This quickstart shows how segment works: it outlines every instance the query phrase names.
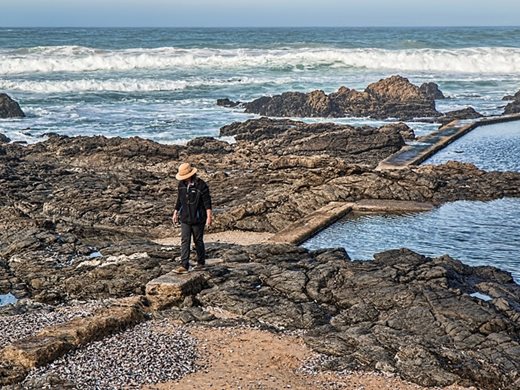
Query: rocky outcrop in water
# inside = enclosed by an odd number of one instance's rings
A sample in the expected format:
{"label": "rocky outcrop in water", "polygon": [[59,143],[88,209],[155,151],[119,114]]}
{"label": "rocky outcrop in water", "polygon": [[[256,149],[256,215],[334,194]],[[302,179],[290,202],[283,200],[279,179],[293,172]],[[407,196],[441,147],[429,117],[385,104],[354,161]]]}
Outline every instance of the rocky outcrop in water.
{"label": "rocky outcrop in water", "polygon": [[24,117],[26,117],[24,113],[21,109],[18,103],[11,98],[5,93],[0,93],[0,118]]}
{"label": "rocky outcrop in water", "polygon": [[231,108],[241,105],[242,103],[238,101],[232,101],[228,98],[224,98],[220,99],[217,99],[217,105],[220,106]]}
{"label": "rocky outcrop in water", "polygon": [[429,98],[437,100],[438,99],[445,99],[445,97],[443,93],[439,88],[439,87],[436,83],[432,82],[426,82],[428,83],[423,83],[419,88],[422,93]]}
{"label": "rocky outcrop in water", "polygon": [[466,107],[468,108],[442,113],[444,114],[435,120],[443,124],[446,124],[454,120],[478,119],[484,116],[471,107]]}
{"label": "rocky outcrop in water", "polygon": [[11,142],[11,139],[9,138],[5,135],[1,133],[0,134],[0,144],[3,144]]}
{"label": "rocky outcrop in water", "polygon": [[234,136],[236,140],[253,142],[255,149],[281,156],[286,155],[311,156],[324,155],[341,158],[346,162],[366,162],[379,160],[399,150],[404,144],[404,138],[414,138],[413,132],[405,123],[387,125],[378,129],[369,126],[357,128],[351,126],[328,123],[309,124],[290,120],[275,120],[267,118],[261,118],[256,120],[249,120],[245,122],[237,122],[221,128],[220,135],[225,136]]}
{"label": "rocky outcrop in water", "polygon": [[515,95],[510,97],[510,98],[512,98],[507,100],[512,100],[512,102],[508,103],[505,108],[504,110],[504,114],[511,114],[520,113],[520,91],[518,91]]}
{"label": "rocky outcrop in water", "polygon": [[436,117],[440,115],[436,110],[434,98],[430,95],[430,91],[427,87],[423,88],[428,94],[423,93],[420,88],[409,82],[406,78],[399,76],[394,76],[371,84],[362,92],[342,86],[337,92],[328,95],[319,90],[308,93],[294,92],[288,92],[270,97],[262,97],[244,105],[246,112],[259,114],[265,116],[290,117],[369,117],[378,119],[395,118],[402,120],[407,120],[420,117]]}

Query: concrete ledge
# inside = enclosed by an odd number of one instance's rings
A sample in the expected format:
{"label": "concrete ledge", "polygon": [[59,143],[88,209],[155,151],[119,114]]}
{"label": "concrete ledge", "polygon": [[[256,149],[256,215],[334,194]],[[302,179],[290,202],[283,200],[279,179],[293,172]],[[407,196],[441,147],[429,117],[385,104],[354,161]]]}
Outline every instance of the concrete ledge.
{"label": "concrete ledge", "polygon": [[145,301],[143,296],[120,299],[109,307],[98,310],[91,316],[74,319],[68,322],[46,328],[35,335],[24,338],[4,347],[0,352],[0,362],[4,363],[0,373],[0,384],[5,385],[22,380],[31,368],[47,364],[62,356],[69,351],[78,347],[129,327],[145,320]]}
{"label": "concrete ledge", "polygon": [[468,124],[461,125],[459,121],[453,121],[442,127],[437,131],[417,139],[415,143],[404,146],[397,152],[380,162],[375,170],[396,169],[402,169],[412,165],[418,165],[451,143],[478,127],[481,126],[512,121],[520,120],[520,114],[515,114],[492,117],[485,117]]}
{"label": "concrete ledge", "polygon": [[433,204],[419,202],[376,199],[365,199],[354,203],[348,202],[332,202],[307,216],[293,223],[286,228],[275,234],[271,239],[272,242],[283,243],[288,243],[298,245],[302,243],[317,233],[343,217],[352,211],[362,212],[381,213],[418,212],[430,211],[434,208]]}
{"label": "concrete ledge", "polygon": [[308,215],[275,234],[271,240],[271,241],[281,243],[289,243],[298,245],[300,244],[318,232],[344,216],[353,209],[353,203],[341,202],[331,202],[331,203]]}
{"label": "concrete ledge", "polygon": [[434,206],[432,203],[423,202],[390,200],[370,199],[364,199],[353,204],[353,211],[366,212],[370,212],[374,213],[378,212],[385,213],[414,212],[421,212],[433,210]]}

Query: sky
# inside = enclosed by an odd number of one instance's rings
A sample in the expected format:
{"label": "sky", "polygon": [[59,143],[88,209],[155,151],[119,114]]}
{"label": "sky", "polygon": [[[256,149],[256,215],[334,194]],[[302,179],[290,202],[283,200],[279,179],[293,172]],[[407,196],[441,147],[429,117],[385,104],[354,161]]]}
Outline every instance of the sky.
{"label": "sky", "polygon": [[0,0],[0,27],[254,27],[305,26],[520,26],[520,0],[327,0],[140,0]]}

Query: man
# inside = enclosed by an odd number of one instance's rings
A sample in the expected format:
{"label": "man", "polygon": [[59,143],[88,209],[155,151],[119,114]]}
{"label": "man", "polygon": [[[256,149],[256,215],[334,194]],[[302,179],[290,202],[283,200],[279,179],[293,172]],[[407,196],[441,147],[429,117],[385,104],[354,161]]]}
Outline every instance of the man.
{"label": "man", "polygon": [[211,198],[208,185],[196,175],[197,169],[193,167],[188,163],[184,163],[179,166],[176,178],[179,182],[177,199],[172,219],[175,224],[180,221],[181,225],[181,265],[172,271],[182,274],[189,272],[189,263],[191,240],[192,235],[194,240],[197,256],[197,264],[193,269],[198,270],[203,269],[205,265],[205,249],[203,240],[203,236],[205,225],[210,226],[212,222],[212,213]]}

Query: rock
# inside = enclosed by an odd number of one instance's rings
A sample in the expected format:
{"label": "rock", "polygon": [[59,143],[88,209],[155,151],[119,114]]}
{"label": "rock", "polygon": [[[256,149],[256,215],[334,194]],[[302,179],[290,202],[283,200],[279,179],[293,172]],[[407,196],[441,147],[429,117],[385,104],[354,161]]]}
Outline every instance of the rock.
{"label": "rock", "polygon": [[460,110],[450,111],[445,113],[440,117],[436,119],[443,124],[446,124],[454,120],[459,119],[475,119],[483,117],[483,115],[479,113],[472,107],[468,107]]}
{"label": "rock", "polygon": [[311,117],[317,117],[338,116],[333,104],[327,95],[322,91],[313,91],[307,94],[299,92],[287,92],[271,97],[265,97],[257,99],[249,103],[245,103],[246,112],[250,113],[254,113],[266,116],[278,116],[282,117],[286,116]]}
{"label": "rock", "polygon": [[231,101],[231,100],[227,98],[223,98],[221,99],[217,99],[217,105],[220,106],[232,108],[238,106],[242,104],[241,102],[237,101]]}
{"label": "rock", "polygon": [[508,95],[503,97],[502,100],[511,101],[511,102],[506,105],[503,114],[507,115],[508,114],[513,114],[520,113],[520,90],[513,95]]}
{"label": "rock", "polygon": [[429,98],[437,100],[438,99],[445,99],[445,97],[441,90],[439,88],[437,84],[433,82],[429,82],[427,83],[423,83],[419,88],[422,93]]}
{"label": "rock", "polygon": [[[186,145],[162,145],[138,138],[72,137],[52,136],[44,142],[25,146],[5,143],[0,159],[0,288],[50,305],[76,300],[119,298],[144,294],[147,283],[171,271],[180,252],[178,246],[162,246],[146,239],[176,235],[170,219],[177,186],[174,176],[181,161],[192,161],[209,182],[215,206],[214,231],[237,229],[274,232],[334,201],[347,202],[369,199],[402,200],[439,204],[460,199],[481,200],[520,196],[520,172],[485,172],[470,164],[451,162],[439,166],[427,165],[392,171],[374,171],[374,164],[404,143],[402,135],[410,132],[403,122],[374,128],[262,118],[226,126],[221,132],[238,140],[230,145],[212,138],[195,139]],[[384,252],[368,262],[349,261],[344,249],[309,251],[295,246],[270,244],[247,246],[208,244],[208,258],[222,258],[222,263],[213,265],[188,289],[148,289],[151,306],[162,307],[161,294],[180,298],[172,301],[181,321],[207,321],[210,325],[214,319],[202,310],[211,307],[229,311],[247,323],[306,330],[306,342],[317,352],[328,354],[338,369],[361,368],[391,372],[422,385],[435,386],[456,383],[492,389],[505,388],[519,378],[518,330],[519,286],[513,283],[511,275],[491,267],[468,267],[448,257],[431,259],[406,250]],[[59,339],[67,341],[57,349],[39,340],[51,355],[68,348],[79,333],[70,329]],[[25,371],[22,365],[16,369],[0,363],[0,374],[15,378]],[[486,303],[468,295],[477,290],[493,298]]]}
{"label": "rock", "polygon": [[256,141],[256,148],[279,155],[294,155],[305,156],[326,155],[341,158],[348,162],[354,162],[352,156],[357,163],[362,161],[370,164],[381,159],[383,155],[389,155],[397,151],[405,144],[400,131],[406,132],[407,125],[388,125],[380,129],[376,129],[368,126],[357,128],[351,126],[328,123],[309,124],[288,120],[277,120],[266,118],[262,118],[258,120],[250,120],[243,123],[234,123],[221,129],[221,136],[233,135],[237,140],[245,140]]}
{"label": "rock", "polygon": [[435,99],[424,93],[416,86],[410,83],[407,79],[400,76],[393,76],[369,85],[363,93],[342,86],[337,92],[328,95],[319,90],[308,93],[294,92],[288,92],[270,97],[262,97],[251,102],[244,104],[246,112],[268,116],[328,117],[343,117],[347,116],[360,117],[368,116],[377,119],[396,118],[402,120],[407,120],[419,117],[435,117],[440,115],[435,109]]}
{"label": "rock", "polygon": [[0,133],[0,144],[3,144],[11,142],[11,139],[4,135],[5,134]]}
{"label": "rock", "polygon": [[[312,251],[288,244],[267,244],[244,246],[225,244],[208,244],[208,257],[222,259],[202,273],[176,276],[174,280],[158,279],[147,286],[149,300],[158,303],[165,302],[175,305],[174,316],[183,322],[204,321],[209,326],[221,323],[214,316],[205,314],[210,309],[230,313],[242,322],[290,330],[305,330],[304,339],[314,351],[329,356],[335,364],[328,364],[327,369],[359,369],[391,372],[423,386],[442,386],[457,384],[494,390],[505,388],[516,380],[520,366],[518,321],[520,302],[520,287],[513,282],[511,275],[491,267],[469,267],[447,256],[432,259],[405,249],[388,251],[375,255],[373,261],[350,261],[344,249],[324,249]],[[13,378],[20,378],[20,369],[10,371],[4,365],[16,363],[21,369],[42,364],[71,348],[75,348],[106,333],[110,329],[118,329],[144,319],[139,297],[138,308],[132,303],[96,312],[92,317],[79,318],[67,324],[57,325],[4,349],[0,372],[6,371]],[[52,277],[57,289],[62,289],[72,271],[66,266],[47,274],[40,272],[41,277]],[[144,257],[127,256],[123,262],[136,270]],[[156,246],[143,242],[134,246],[131,251],[150,252]],[[493,299],[486,302],[470,296],[477,290],[488,295]],[[126,282],[133,280],[136,274],[128,273]],[[112,248],[118,254],[122,248]],[[183,288],[183,277],[188,287]],[[21,274],[18,267],[13,273]],[[114,267],[124,267],[122,262]],[[105,296],[112,296],[108,289]]]}
{"label": "rock", "polygon": [[186,146],[187,148],[187,153],[192,154],[199,154],[203,153],[218,154],[228,153],[232,152],[232,148],[230,144],[224,141],[218,140],[212,137],[199,137],[189,141]]}
{"label": "rock", "polygon": [[396,130],[397,130],[402,137],[406,140],[413,140],[416,138],[413,129],[409,127],[406,123],[402,122],[397,122],[399,123],[394,123],[387,125],[382,126],[382,127],[378,129],[381,131],[387,131],[387,130],[392,132]]}
{"label": "rock", "polygon": [[150,303],[153,310],[162,310],[171,306],[181,304],[187,297],[198,294],[204,288],[206,281],[203,273],[193,273],[186,275],[175,274],[173,271],[147,283],[146,288],[146,294],[147,298]]}
{"label": "rock", "polygon": [[5,93],[0,93],[0,118],[26,117],[24,113],[21,109],[18,103],[11,98]]}

